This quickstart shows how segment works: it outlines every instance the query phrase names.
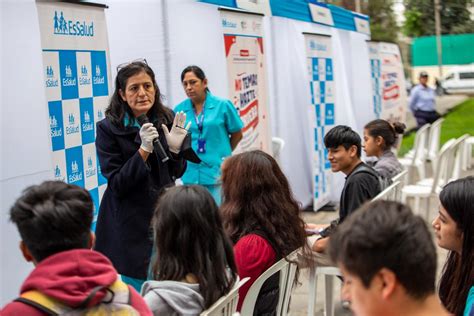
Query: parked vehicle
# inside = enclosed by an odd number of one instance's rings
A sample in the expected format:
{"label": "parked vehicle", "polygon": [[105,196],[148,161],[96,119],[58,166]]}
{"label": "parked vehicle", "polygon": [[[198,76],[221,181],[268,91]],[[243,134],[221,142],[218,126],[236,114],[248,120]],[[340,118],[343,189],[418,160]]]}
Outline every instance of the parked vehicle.
{"label": "parked vehicle", "polygon": [[450,93],[461,93],[474,94],[474,64],[472,64],[467,66],[463,66],[455,69],[450,73],[442,80],[441,85],[445,93],[449,94]]}

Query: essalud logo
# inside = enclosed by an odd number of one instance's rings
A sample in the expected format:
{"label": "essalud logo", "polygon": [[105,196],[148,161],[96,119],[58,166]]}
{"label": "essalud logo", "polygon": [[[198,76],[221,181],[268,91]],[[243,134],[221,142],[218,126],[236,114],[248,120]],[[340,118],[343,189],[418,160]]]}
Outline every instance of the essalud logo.
{"label": "essalud logo", "polygon": [[94,37],[94,22],[87,23],[86,21],[67,20],[64,16],[63,10],[60,12],[58,17],[58,11],[55,11],[53,19],[53,24],[54,34],[59,35],[77,36],[86,37]]}
{"label": "essalud logo", "polygon": [[46,87],[50,88],[51,87],[57,87],[59,86],[59,82],[57,78],[55,78],[55,74],[52,66],[51,65],[47,65],[49,66],[46,66]]}

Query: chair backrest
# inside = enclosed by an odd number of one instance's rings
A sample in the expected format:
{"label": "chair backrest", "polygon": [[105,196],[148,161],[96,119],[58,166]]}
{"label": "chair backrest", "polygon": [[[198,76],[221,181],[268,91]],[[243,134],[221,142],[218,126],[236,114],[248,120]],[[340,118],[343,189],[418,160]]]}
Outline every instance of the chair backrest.
{"label": "chair backrest", "polygon": [[200,314],[202,316],[231,316],[236,312],[238,300],[239,296],[238,295],[240,287],[247,282],[251,278],[247,277],[238,282],[231,290],[228,294],[225,295],[218,300],[211,306]]}
{"label": "chair backrest", "polygon": [[438,154],[437,159],[436,168],[434,172],[432,184],[431,193],[436,194],[440,185],[443,185],[447,183],[449,179],[449,174],[448,169],[450,158],[451,153],[452,155],[453,146],[456,139],[451,139],[444,144]]}
{"label": "chair backrest", "polygon": [[280,154],[285,145],[285,141],[281,138],[277,137],[272,137],[272,154],[275,159],[279,164],[280,162]]}
{"label": "chair backrest", "polygon": [[395,182],[399,181],[400,183],[400,185],[396,187],[395,197],[395,201],[401,202],[401,195],[402,197],[401,191],[404,186],[408,183],[408,171],[409,170],[405,169],[402,171],[393,177],[392,176],[392,181]]}
{"label": "chair backrest", "polygon": [[431,126],[429,130],[428,143],[428,158],[431,160],[435,159],[438,153],[439,149],[440,138],[441,130],[441,124],[443,123],[444,119],[445,118],[440,118],[434,122]]}
{"label": "chair backrest", "polygon": [[242,305],[241,312],[242,315],[253,315],[256,302],[262,286],[266,280],[276,273],[280,272],[279,281],[279,297],[276,314],[278,316],[287,314],[291,292],[296,273],[297,266],[296,262],[298,254],[301,250],[296,250],[285,258],[281,259],[269,268],[261,275],[256,279],[248,291]]}
{"label": "chair backrest", "polygon": [[372,201],[380,200],[384,200],[395,201],[397,200],[397,194],[396,196],[397,190],[397,188],[399,188],[401,184],[401,181],[395,181],[389,186],[372,199]]}
{"label": "chair backrest", "polygon": [[451,160],[448,164],[448,170],[451,170],[450,179],[453,180],[460,178],[462,165],[462,161],[464,153],[464,147],[465,141],[469,138],[469,134],[464,134],[456,140],[453,144],[452,155],[450,155],[450,160]]}
{"label": "chair backrest", "polygon": [[416,132],[414,142],[413,149],[414,147],[413,163],[411,164],[415,165],[415,162],[418,160],[424,161],[426,159],[427,153],[426,149],[427,141],[430,125],[431,124],[425,124]]}

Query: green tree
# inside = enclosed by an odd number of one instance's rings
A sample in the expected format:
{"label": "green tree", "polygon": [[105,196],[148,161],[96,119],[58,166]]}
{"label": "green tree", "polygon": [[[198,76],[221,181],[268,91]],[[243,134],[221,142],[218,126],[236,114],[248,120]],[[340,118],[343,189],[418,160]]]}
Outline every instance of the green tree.
{"label": "green tree", "polygon": [[[398,36],[399,28],[396,22],[395,15],[392,7],[393,3],[393,0],[361,0],[361,13],[368,15],[370,20],[371,39],[375,41],[397,42]],[[328,3],[340,6],[346,9],[353,11],[355,10],[355,0],[329,0]]]}
{"label": "green tree", "polygon": [[[405,22],[403,26],[403,31],[405,35],[412,37],[435,35],[434,6],[434,0],[404,0],[405,10]],[[473,5],[472,0],[451,0],[447,1],[440,0],[441,10],[440,9],[441,27],[441,34],[474,33],[474,22],[470,17],[470,13],[468,9],[468,5]]]}

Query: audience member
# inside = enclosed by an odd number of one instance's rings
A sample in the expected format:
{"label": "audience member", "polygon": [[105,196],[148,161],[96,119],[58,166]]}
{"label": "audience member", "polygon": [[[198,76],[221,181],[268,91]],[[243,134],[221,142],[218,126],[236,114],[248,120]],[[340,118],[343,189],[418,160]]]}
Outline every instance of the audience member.
{"label": "audience member", "polygon": [[442,273],[439,289],[439,294],[442,302],[448,311],[458,316],[469,316],[469,312],[474,313],[474,198],[474,177],[470,176],[449,183],[444,187],[439,196],[440,200],[439,214],[432,224],[435,231],[436,239],[439,247],[450,250]]}
{"label": "audience member", "polygon": [[[240,278],[250,277],[250,281],[243,285],[239,293],[238,311],[251,285],[261,274],[279,260],[301,247],[303,252],[302,260],[304,264],[311,265],[311,251],[307,245],[303,221],[299,216],[300,209],[291,192],[288,181],[275,160],[269,155],[259,150],[239,154],[228,158],[224,161],[222,173],[223,189],[223,202],[221,209],[225,229],[234,243],[235,258]],[[279,274],[276,274],[265,282],[258,296],[254,312],[255,315],[271,314],[275,313],[279,295]]]}
{"label": "audience member", "polygon": [[22,285],[20,298],[8,304],[0,313],[5,316],[12,315],[62,315],[72,313],[82,314],[92,311],[106,315],[114,315],[114,311],[134,315],[151,315],[144,301],[133,288],[120,281],[116,271],[109,260],[98,252],[91,250],[94,240],[94,235],[90,230],[93,217],[93,203],[88,191],[82,188],[59,181],[49,181],[27,188],[10,210],[11,221],[17,225],[21,238],[20,249],[26,261],[34,263],[35,267]]}
{"label": "audience member", "polygon": [[[381,183],[378,175],[376,171],[361,161],[361,139],[359,135],[348,126],[339,125],[331,129],[324,138],[324,142],[328,152],[328,158],[333,172],[343,172],[346,176],[346,180],[340,197],[339,214],[339,218],[334,221],[317,236],[310,236],[309,241],[313,250],[319,252],[324,252],[327,247],[328,237],[339,223],[343,222],[346,217],[353,212],[366,201],[371,199],[381,192]],[[309,227],[313,226],[310,223]]]}
{"label": "audience member", "polygon": [[363,149],[368,157],[374,156],[378,158],[378,159],[372,166],[379,174],[382,178],[391,179],[396,175],[403,171],[403,167],[392,150],[391,149],[396,145],[398,138],[398,134],[403,134],[405,128],[405,124],[398,122],[392,124],[385,120],[379,119],[375,119],[364,126],[364,142]]}
{"label": "audience member", "polygon": [[349,216],[345,222],[340,225],[335,233],[330,237],[329,253],[333,261],[337,263],[343,273],[344,283],[342,291],[343,299],[349,301],[352,311],[358,316],[391,316],[400,315],[407,316],[424,315],[429,316],[448,315],[447,311],[442,307],[435,293],[435,281],[437,257],[432,238],[427,226],[422,218],[414,215],[408,207],[397,202],[381,201],[366,204]]}
{"label": "audience member", "polygon": [[146,281],[143,286],[142,293],[146,302],[155,315],[197,315],[209,307],[222,296],[228,293],[236,281],[237,275],[232,245],[225,233],[222,224],[218,208],[211,194],[204,188],[200,186],[179,186],[167,190],[159,200],[153,219],[154,238],[156,246],[157,254],[153,267],[153,274],[155,281]]}

